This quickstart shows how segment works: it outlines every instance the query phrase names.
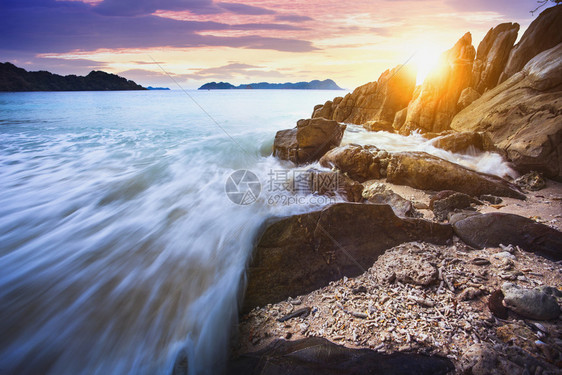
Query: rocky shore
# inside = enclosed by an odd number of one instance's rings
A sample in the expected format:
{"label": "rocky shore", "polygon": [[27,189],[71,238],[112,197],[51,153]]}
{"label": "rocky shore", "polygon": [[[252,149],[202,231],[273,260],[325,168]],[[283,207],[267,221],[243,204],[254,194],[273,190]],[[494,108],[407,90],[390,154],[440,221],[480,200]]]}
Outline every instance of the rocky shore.
{"label": "rocky shore", "polygon": [[[270,221],[256,244],[247,273],[247,286],[228,373],[263,374],[448,374],[553,374],[562,372],[562,322],[560,318],[562,292],[562,5],[546,9],[529,27],[515,47],[519,25],[507,23],[491,29],[476,50],[469,32],[441,57],[441,66],[416,88],[414,73],[399,66],[382,74],[378,81],[361,86],[352,93],[315,107],[311,119],[300,120],[295,128],[277,132],[272,154],[302,167],[317,162],[324,170],[310,169],[313,180],[332,174],[339,184],[331,191],[317,189],[316,194],[336,194],[348,201],[331,205],[322,210]],[[459,154],[497,153],[512,164],[520,178],[482,173],[424,152],[390,152],[375,145],[340,144],[349,124],[361,125],[368,130],[400,133],[421,132],[439,148]]]}

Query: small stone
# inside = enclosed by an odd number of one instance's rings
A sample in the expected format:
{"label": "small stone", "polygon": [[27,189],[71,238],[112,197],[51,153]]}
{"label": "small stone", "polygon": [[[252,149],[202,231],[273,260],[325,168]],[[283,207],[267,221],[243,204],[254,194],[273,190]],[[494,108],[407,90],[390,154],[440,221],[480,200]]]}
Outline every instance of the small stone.
{"label": "small stone", "polygon": [[354,294],[367,293],[367,288],[364,286],[359,286],[359,287],[352,289],[352,293]]}
{"label": "small stone", "polygon": [[504,302],[505,306],[522,316],[532,319],[541,320],[545,320],[556,319],[560,314],[560,308],[555,298],[536,289],[526,289],[511,283],[504,283],[501,289],[504,295]]}
{"label": "small stone", "polygon": [[488,265],[492,263],[488,260],[484,258],[474,258],[472,261],[473,264],[481,266]]}

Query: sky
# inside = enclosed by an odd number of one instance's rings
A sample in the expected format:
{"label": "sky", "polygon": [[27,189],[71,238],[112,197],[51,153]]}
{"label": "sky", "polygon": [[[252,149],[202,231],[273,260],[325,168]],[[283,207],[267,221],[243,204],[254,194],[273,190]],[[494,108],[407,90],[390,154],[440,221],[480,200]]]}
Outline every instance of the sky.
{"label": "sky", "polygon": [[84,75],[93,70],[102,70],[121,75],[140,84],[176,88],[176,82],[185,89],[192,89],[210,81],[227,81],[234,84],[257,82],[293,82],[332,78],[342,87],[350,89],[378,78],[385,70],[408,61],[418,64],[421,68],[451,46],[467,31],[471,31],[475,48],[489,29],[503,22],[518,22],[521,26],[520,36],[534,18],[529,11],[536,7],[536,0],[351,0],[224,0],[0,0],[0,62],[9,61],[28,70],[47,70],[55,73]]}

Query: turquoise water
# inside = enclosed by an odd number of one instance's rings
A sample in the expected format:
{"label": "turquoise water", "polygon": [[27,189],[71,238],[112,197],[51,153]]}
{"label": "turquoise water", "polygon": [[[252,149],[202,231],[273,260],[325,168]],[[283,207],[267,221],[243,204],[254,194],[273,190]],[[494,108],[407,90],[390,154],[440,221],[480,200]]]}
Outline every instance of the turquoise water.
{"label": "turquoise water", "polygon": [[194,91],[189,93],[213,117],[218,126],[182,91],[114,92],[0,93],[0,306],[0,374],[168,374],[179,351],[187,352],[190,373],[217,373],[226,359],[231,326],[236,321],[238,300],[245,266],[259,228],[267,217],[311,210],[309,205],[270,205],[262,195],[254,205],[242,206],[231,203],[224,191],[227,176],[237,169],[251,169],[263,180],[272,169],[288,168],[269,156],[276,130],[293,127],[297,119],[310,117],[313,106],[343,93],[339,91]]}

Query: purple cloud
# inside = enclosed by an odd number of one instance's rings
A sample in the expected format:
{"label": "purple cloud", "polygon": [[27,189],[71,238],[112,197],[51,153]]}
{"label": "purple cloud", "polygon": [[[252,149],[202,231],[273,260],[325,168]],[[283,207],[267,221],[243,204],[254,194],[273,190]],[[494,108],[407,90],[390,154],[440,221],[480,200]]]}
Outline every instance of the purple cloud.
{"label": "purple cloud", "polygon": [[306,16],[304,16],[292,14],[293,15],[277,15],[275,18],[276,21],[296,22],[302,22],[309,21],[313,20],[313,18]]}
{"label": "purple cloud", "polygon": [[[18,2],[7,0],[3,4],[0,14],[0,51],[25,51],[39,53],[61,53],[77,50],[85,50],[127,48],[223,46],[278,50],[282,51],[301,52],[316,50],[309,41],[278,38],[262,36],[220,37],[197,34],[204,31],[243,30],[255,31],[260,30],[303,30],[299,27],[283,24],[248,24],[232,25],[216,22],[183,21],[149,15],[131,17],[127,16],[107,16],[98,12],[101,5],[115,3],[109,0],[95,7],[79,2],[60,2],[52,0],[22,0]],[[136,0],[140,5],[133,7],[133,13],[152,9],[155,1],[149,0],[144,1]],[[211,0],[199,0],[189,2],[193,10],[197,5],[201,11]],[[185,5],[186,1],[169,0],[161,3],[170,8],[176,6]],[[124,0],[123,5],[132,1]]]}
{"label": "purple cloud", "polygon": [[221,8],[226,10],[232,13],[243,15],[263,15],[276,14],[277,12],[273,10],[244,4],[220,2],[216,4]]}

